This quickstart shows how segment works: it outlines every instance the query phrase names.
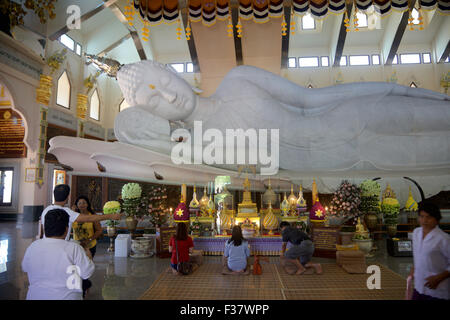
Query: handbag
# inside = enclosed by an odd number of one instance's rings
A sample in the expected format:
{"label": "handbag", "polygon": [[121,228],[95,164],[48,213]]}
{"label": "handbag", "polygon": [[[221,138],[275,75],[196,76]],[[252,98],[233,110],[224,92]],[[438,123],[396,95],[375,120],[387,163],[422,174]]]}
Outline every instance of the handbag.
{"label": "handbag", "polygon": [[181,273],[183,275],[187,275],[191,273],[192,271],[192,264],[189,262],[180,262],[179,257],[178,249],[177,245],[178,241],[176,240],[175,239],[176,246],[177,264],[177,271]]}

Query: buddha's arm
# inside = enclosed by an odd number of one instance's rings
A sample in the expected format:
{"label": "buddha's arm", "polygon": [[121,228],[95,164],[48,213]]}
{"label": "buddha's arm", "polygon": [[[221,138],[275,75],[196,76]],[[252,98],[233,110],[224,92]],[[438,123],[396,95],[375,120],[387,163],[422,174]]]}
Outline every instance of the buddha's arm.
{"label": "buddha's arm", "polygon": [[239,81],[247,81],[255,85],[264,90],[280,102],[294,107],[313,108],[338,103],[360,97],[380,95],[380,98],[388,95],[405,96],[429,99],[442,100],[449,100],[448,96],[429,90],[417,88],[411,88],[391,83],[379,82],[369,82],[351,83],[317,89],[308,89],[298,85],[282,77],[261,69],[250,66],[240,66],[231,70],[226,76],[217,90],[216,94],[223,96],[230,95],[229,87]]}
{"label": "buddha's arm", "polygon": [[243,94],[246,94],[246,86],[240,85],[248,81],[266,92],[275,99],[285,104],[293,106],[302,107],[304,104],[304,98],[309,89],[304,88],[286,79],[267,71],[251,66],[241,66],[234,68],[226,75],[216,92],[216,95],[224,97],[228,97],[230,94],[230,88],[235,89],[237,83]]}

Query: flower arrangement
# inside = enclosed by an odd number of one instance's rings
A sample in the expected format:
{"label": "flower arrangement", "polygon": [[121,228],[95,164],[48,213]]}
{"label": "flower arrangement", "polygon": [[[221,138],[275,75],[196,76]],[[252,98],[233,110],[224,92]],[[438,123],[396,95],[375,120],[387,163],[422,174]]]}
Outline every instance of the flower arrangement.
{"label": "flower arrangement", "polygon": [[195,221],[191,224],[190,229],[193,233],[201,233],[203,230],[203,225],[197,220]]}
{"label": "flower arrangement", "polygon": [[361,190],[361,197],[368,197],[375,196],[379,197],[381,192],[381,188],[380,184],[376,181],[370,180],[366,180],[362,182],[360,186]]}
{"label": "flower arrangement", "polygon": [[49,57],[48,58],[46,62],[48,66],[49,66],[51,70],[50,75],[52,75],[55,71],[59,69],[60,65],[63,63],[66,58],[67,49],[65,48],[60,51],[55,52],[54,54]]}
{"label": "flower arrangement", "polygon": [[361,202],[359,207],[360,211],[364,213],[373,212],[377,213],[379,210],[379,199],[381,191],[381,187],[378,182],[371,180],[365,180],[360,184],[361,192]]}
{"label": "flower arrangement", "polygon": [[122,198],[123,200],[128,199],[133,199],[140,198],[142,193],[142,190],[139,184],[135,183],[126,183],[122,188],[122,193],[121,191]]}
{"label": "flower arrangement", "polygon": [[159,185],[154,185],[156,186],[151,186],[147,193],[147,196],[143,197],[142,204],[143,209],[145,210],[145,214],[148,215],[150,221],[155,227],[160,226],[167,222],[169,217],[170,213],[167,207],[167,191],[166,187]]}
{"label": "flower arrangement", "polygon": [[359,213],[359,207],[361,200],[360,196],[361,190],[357,185],[353,184],[346,180],[344,180],[339,187],[336,192],[334,192],[330,206],[329,213],[333,216],[343,217],[348,218],[356,217]]}
{"label": "flower arrangement", "polygon": [[9,15],[10,23],[10,27],[12,28],[17,25],[24,25],[23,17],[31,10],[39,17],[41,25],[47,23],[47,17],[53,20],[56,16],[55,11],[55,4],[58,0],[29,0],[17,2],[18,1],[4,0],[0,0],[0,13]]}
{"label": "flower arrangement", "polygon": [[[103,213],[106,214],[111,214],[120,213],[121,211],[121,207],[119,202],[117,201],[109,201],[107,202],[106,202],[103,208]],[[107,220],[106,224],[108,225],[106,226],[114,227],[118,225],[119,223],[118,221],[112,220]]]}
{"label": "flower arrangement", "polygon": [[135,183],[126,183],[122,188],[121,196],[123,201],[123,209],[128,217],[134,217],[142,214],[142,210],[140,210],[142,189],[139,184]]}
{"label": "flower arrangement", "polygon": [[400,206],[398,200],[394,198],[385,198],[382,203],[381,206],[381,210],[383,213],[386,225],[396,225],[398,221],[398,217],[400,210]]}
{"label": "flower arrangement", "polygon": [[97,79],[100,75],[102,73],[101,71],[97,71],[94,75],[90,74],[87,78],[84,79],[84,87],[87,89],[86,94],[87,96],[92,89],[97,81]]}
{"label": "flower arrangement", "polygon": [[366,234],[355,234],[353,237],[353,239],[360,240],[366,240],[370,239],[370,235],[368,233]]}

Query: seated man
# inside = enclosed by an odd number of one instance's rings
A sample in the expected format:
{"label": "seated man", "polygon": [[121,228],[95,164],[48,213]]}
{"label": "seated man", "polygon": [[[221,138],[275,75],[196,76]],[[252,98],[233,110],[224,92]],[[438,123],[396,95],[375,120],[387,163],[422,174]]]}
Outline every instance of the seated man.
{"label": "seated man", "polygon": [[[292,274],[303,274],[306,270],[306,268],[314,268],[317,274],[322,274],[322,268],[320,264],[315,264],[310,262],[314,251],[314,244],[308,236],[307,234],[296,228],[292,228],[288,222],[284,221],[279,225],[282,233],[282,251],[280,255],[282,265],[287,273]],[[286,268],[287,262],[290,262],[297,266],[297,271],[291,271]],[[288,242],[292,243],[292,247],[286,251],[287,243]]]}
{"label": "seated man", "polygon": [[95,267],[89,249],[84,249],[77,243],[65,240],[67,234],[69,230],[69,215],[64,209],[54,209],[47,212],[44,226],[45,238],[34,241],[26,250],[22,263],[22,270],[27,273],[30,284],[26,300],[82,300],[82,279],[88,279],[93,274]]}

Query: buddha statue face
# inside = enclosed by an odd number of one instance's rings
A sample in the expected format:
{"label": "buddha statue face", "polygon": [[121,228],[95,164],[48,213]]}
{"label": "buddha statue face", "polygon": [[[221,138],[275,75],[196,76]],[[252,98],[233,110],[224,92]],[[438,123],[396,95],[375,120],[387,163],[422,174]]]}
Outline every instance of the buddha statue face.
{"label": "buddha statue face", "polygon": [[194,109],[196,102],[196,97],[192,87],[183,79],[177,75],[175,70],[168,66],[149,60],[145,60],[139,62],[123,66],[119,71],[117,75],[118,82],[127,101],[132,105],[139,105],[146,108],[153,114],[165,119],[175,121],[184,119],[191,114]]}

